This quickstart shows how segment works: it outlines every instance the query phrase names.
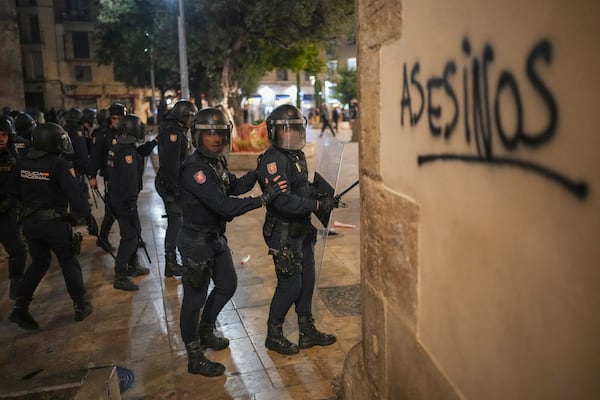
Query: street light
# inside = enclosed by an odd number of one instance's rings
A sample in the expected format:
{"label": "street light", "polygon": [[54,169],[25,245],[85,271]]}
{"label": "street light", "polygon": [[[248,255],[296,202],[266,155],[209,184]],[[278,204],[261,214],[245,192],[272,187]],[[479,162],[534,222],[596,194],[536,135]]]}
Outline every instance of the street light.
{"label": "street light", "polygon": [[186,44],[185,23],[183,0],[179,0],[178,32],[179,50],[180,70],[181,92],[181,99],[185,100],[189,100],[190,96],[189,89],[188,68],[187,59],[187,48]]}

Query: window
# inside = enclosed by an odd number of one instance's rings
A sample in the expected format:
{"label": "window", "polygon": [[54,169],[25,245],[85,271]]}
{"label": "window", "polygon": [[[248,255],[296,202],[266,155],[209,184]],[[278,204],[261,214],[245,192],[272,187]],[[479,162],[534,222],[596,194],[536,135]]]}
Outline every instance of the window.
{"label": "window", "polygon": [[75,77],[77,81],[92,81],[92,71],[90,66],[75,66]]}
{"label": "window", "polygon": [[73,51],[73,58],[84,59],[90,59],[89,33],[84,31],[80,32],[75,31],[71,33],[72,37]]}
{"label": "window", "polygon": [[66,12],[69,17],[75,19],[82,19],[84,20],[90,18],[90,4],[89,0],[66,0]]}
{"label": "window", "polygon": [[310,81],[310,76],[311,78],[312,74],[306,71],[304,71],[304,81]]}
{"label": "window", "polygon": [[31,43],[41,43],[41,37],[40,33],[38,15],[34,15],[29,17],[29,21],[30,37]]}
{"label": "window", "polygon": [[288,81],[288,70],[278,69],[276,73],[276,79],[279,81]]}

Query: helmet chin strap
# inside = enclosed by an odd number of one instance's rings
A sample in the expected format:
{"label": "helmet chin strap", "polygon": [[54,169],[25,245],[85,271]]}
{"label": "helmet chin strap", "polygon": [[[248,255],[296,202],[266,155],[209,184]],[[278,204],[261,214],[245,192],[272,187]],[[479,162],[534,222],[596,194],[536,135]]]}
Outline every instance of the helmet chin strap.
{"label": "helmet chin strap", "polygon": [[213,152],[210,151],[203,146],[200,146],[198,149],[199,152],[203,155],[209,158],[218,159],[224,155],[223,150],[217,153]]}

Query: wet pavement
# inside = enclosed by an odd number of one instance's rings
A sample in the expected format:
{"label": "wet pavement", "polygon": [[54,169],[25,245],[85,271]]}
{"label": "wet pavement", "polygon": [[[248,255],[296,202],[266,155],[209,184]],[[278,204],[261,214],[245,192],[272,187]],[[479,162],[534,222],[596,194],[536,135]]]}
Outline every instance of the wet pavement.
{"label": "wet pavement", "polygon": [[[147,260],[142,249],[138,251],[141,263],[152,271],[150,275],[134,278],[141,290],[134,292],[124,292],[112,288],[114,259],[95,245],[95,240],[83,228],[84,238],[80,259],[88,298],[93,306],[93,313],[82,322],[74,322],[72,303],[67,294],[61,272],[54,257],[48,273],[36,291],[30,310],[40,325],[39,331],[25,331],[7,320],[14,302],[8,299],[8,275],[5,255],[0,255],[0,276],[5,277],[0,284],[0,399],[47,388],[67,388],[84,380],[89,368],[116,365],[133,370],[134,382],[121,396],[126,399],[335,399],[345,355],[361,338],[360,321],[359,188],[349,191],[342,199],[349,207],[335,210],[330,220],[356,226],[352,228],[334,228],[338,235],[329,237],[313,303],[313,311],[317,327],[326,332],[336,334],[338,341],[334,345],[301,350],[298,355],[284,356],[265,349],[264,344],[269,305],[276,283],[274,268],[261,234],[264,209],[254,210],[228,224],[227,235],[238,273],[238,290],[218,318],[217,328],[230,340],[230,348],[220,351],[207,351],[208,358],[225,364],[227,373],[223,377],[211,378],[188,374],[185,348],[180,336],[179,313],[183,293],[180,278],[164,278],[163,242],[166,226],[163,203],[154,189],[154,169],[148,158],[144,175],[144,187],[138,204],[142,225],[142,232],[151,261]],[[358,144],[349,142],[351,133],[343,132],[338,136],[344,147],[340,177],[337,185],[338,193],[358,179]],[[308,160],[311,177],[319,157],[325,157],[319,132],[309,128],[308,141],[315,154]],[[287,317],[283,331],[290,340],[298,342],[296,315],[292,308]],[[118,227],[115,223],[109,238],[113,245],[118,245]],[[100,224],[103,211],[100,204],[93,212]],[[256,187],[247,195],[258,195],[260,190]],[[235,171],[238,175],[246,171]]]}

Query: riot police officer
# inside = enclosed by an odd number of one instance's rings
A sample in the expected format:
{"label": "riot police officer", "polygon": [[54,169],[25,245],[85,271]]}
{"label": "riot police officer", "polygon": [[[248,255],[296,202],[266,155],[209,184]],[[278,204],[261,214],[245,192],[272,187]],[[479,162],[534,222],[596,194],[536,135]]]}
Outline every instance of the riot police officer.
{"label": "riot police officer", "polygon": [[105,193],[105,210],[103,220],[100,227],[100,233],[96,244],[105,250],[110,251],[115,251],[115,249],[110,243],[108,237],[111,228],[114,222],[114,216],[110,209],[110,204],[109,197],[106,190],[108,178],[106,174],[106,164],[109,150],[116,142],[117,129],[120,119],[125,116],[127,111],[125,106],[120,103],[112,103],[108,109],[106,123],[101,124],[98,130],[94,132],[92,147],[92,151],[88,162],[87,173],[88,182],[92,190],[98,190],[97,176],[98,170],[104,179]]}
{"label": "riot police officer", "polygon": [[37,124],[33,118],[28,114],[20,112],[14,117],[15,125],[16,135],[14,139],[14,144],[17,151],[20,157],[24,157],[30,149],[31,145],[31,135],[33,130]]}
{"label": "riot police officer", "polygon": [[26,252],[25,247],[20,237],[17,222],[16,207],[9,195],[8,188],[9,181],[15,179],[16,166],[18,155],[13,142],[15,134],[14,123],[12,117],[5,115],[0,117],[0,242],[4,247],[8,255],[8,266],[10,283],[9,292],[9,297],[14,300],[16,297],[17,286],[23,274],[26,260]]}
{"label": "riot police officer", "polygon": [[92,134],[94,127],[96,119],[96,115],[97,113],[95,109],[85,108],[82,112],[82,116],[81,121],[83,128],[83,135],[85,139],[88,152],[88,155],[91,151],[92,141]]}
{"label": "riot police officer", "polygon": [[164,273],[165,277],[181,276],[183,272],[183,267],[177,263],[176,242],[182,223],[182,212],[179,203],[179,167],[189,153],[189,143],[185,133],[190,129],[194,115],[198,112],[197,106],[188,101],[178,101],[167,115],[165,120],[161,123],[157,139],[158,143],[159,167],[156,175],[155,186],[164,203],[167,217],[167,227],[164,241],[165,255],[165,269]]}
{"label": "riot police officer", "polygon": [[[180,173],[179,184],[183,217],[183,225],[177,242],[184,264],[183,285],[184,292],[180,317],[180,326],[188,357],[188,373],[210,376],[222,375],[225,369],[223,364],[212,362],[205,357],[203,348],[220,350],[228,347],[229,341],[224,337],[215,335],[215,324],[218,314],[233,295],[237,287],[237,277],[225,235],[226,223],[236,217],[270,202],[286,188],[287,182],[277,179],[265,187],[265,193],[259,197],[232,197],[248,192],[255,185],[257,176],[254,170],[239,178],[228,171],[224,151],[230,140],[231,124],[220,109],[206,107],[195,115],[192,127],[192,138],[196,151],[183,162]],[[207,299],[208,288],[211,277],[214,283],[214,287]]]}
{"label": "riot police officer", "polygon": [[141,232],[141,226],[137,211],[137,199],[142,186],[142,180],[143,164],[135,146],[136,142],[144,140],[145,131],[144,126],[137,115],[131,114],[122,117],[117,128],[116,144],[109,150],[107,162],[108,188],[111,210],[115,215],[118,222],[121,237],[115,261],[115,274],[113,288],[128,291],[135,291],[139,288],[129,277],[149,274],[149,269],[139,265],[136,253],[138,240]]}
{"label": "riot police officer", "polygon": [[[277,279],[277,286],[270,305],[267,335],[265,345],[268,349],[284,354],[294,354],[299,352],[299,348],[307,348],[317,345],[325,346],[336,342],[335,336],[318,331],[314,325],[312,313],[312,299],[315,282],[314,246],[316,241],[316,228],[311,224],[310,213],[320,208],[322,212],[329,212],[336,206],[334,198],[316,199],[308,179],[308,171],[306,159],[302,149],[305,145],[306,131],[306,121],[299,110],[292,105],[287,104],[276,107],[267,118],[267,131],[271,145],[259,159],[258,171],[260,184],[263,188],[277,176],[287,180],[290,186],[288,190],[268,205],[263,230],[264,239],[273,258]],[[287,313],[294,304],[300,333],[299,346],[291,342],[284,336],[282,327]]]}
{"label": "riot police officer", "polygon": [[73,151],[68,135],[60,125],[47,122],[36,127],[32,134],[32,148],[24,159],[20,160],[18,169],[19,175],[14,192],[21,198],[23,209],[22,231],[27,240],[32,260],[31,265],[26,269],[17,292],[17,299],[9,319],[25,329],[33,330],[40,328],[29,312],[29,304],[38,285],[48,270],[51,260],[51,251],[55,254],[61,268],[68,292],[74,304],[76,322],[85,319],[91,312],[91,304],[84,299],[85,291],[81,269],[72,241],[71,219],[79,224],[87,223],[89,234],[96,235],[98,228],[88,205],[79,189],[74,171],[69,162],[59,156],[61,152],[69,153]]}
{"label": "riot police officer", "polygon": [[87,199],[88,193],[87,185],[85,175],[88,162],[88,152],[87,145],[83,131],[82,121],[83,113],[79,108],[74,107],[68,110],[64,116],[65,123],[64,128],[68,134],[74,150],[74,154],[64,156],[67,160],[72,162],[78,182],[82,191]]}

